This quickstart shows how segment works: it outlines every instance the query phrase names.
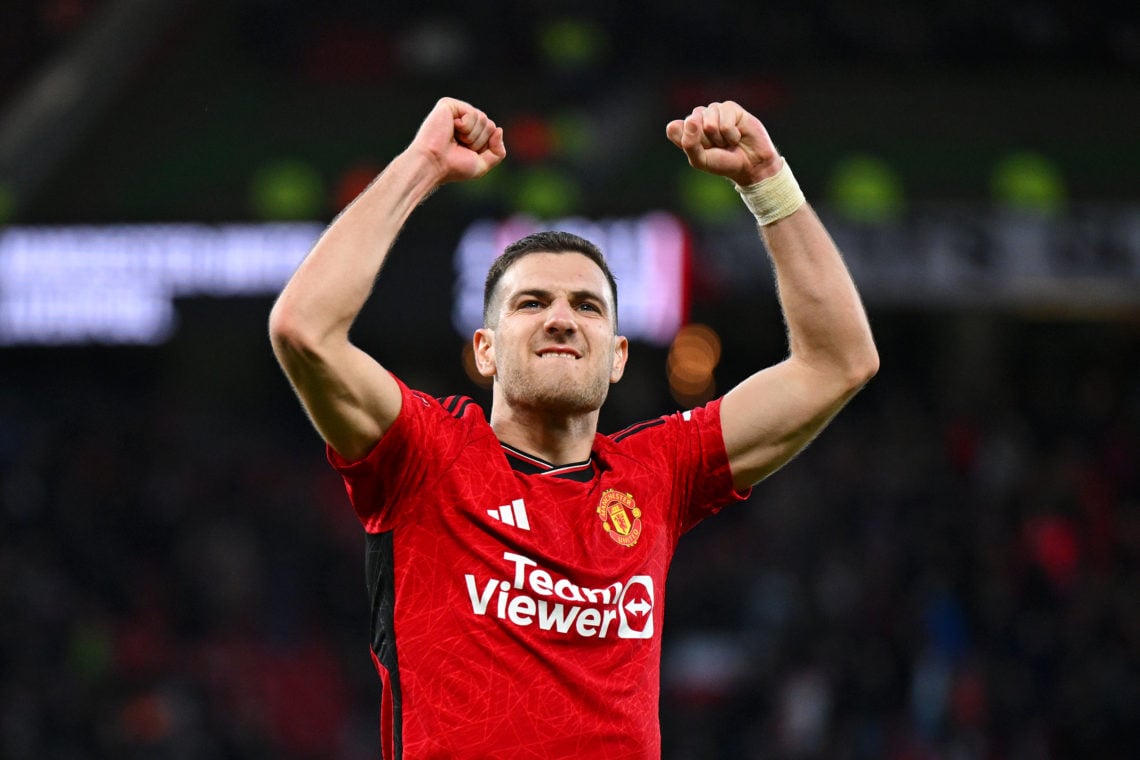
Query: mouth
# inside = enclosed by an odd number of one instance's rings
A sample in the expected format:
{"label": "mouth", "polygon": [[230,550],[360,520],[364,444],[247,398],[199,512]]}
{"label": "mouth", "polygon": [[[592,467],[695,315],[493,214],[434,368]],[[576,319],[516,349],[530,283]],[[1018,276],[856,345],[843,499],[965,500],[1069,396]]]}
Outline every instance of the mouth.
{"label": "mouth", "polygon": [[567,347],[556,347],[539,350],[536,354],[539,358],[546,359],[557,359],[576,360],[581,358],[580,354],[576,351]]}

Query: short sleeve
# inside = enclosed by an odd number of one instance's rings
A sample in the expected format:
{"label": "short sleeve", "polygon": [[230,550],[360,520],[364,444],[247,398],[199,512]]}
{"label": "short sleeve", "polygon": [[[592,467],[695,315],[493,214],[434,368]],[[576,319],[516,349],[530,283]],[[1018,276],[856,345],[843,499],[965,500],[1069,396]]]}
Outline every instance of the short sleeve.
{"label": "short sleeve", "polygon": [[326,445],[326,454],[329,462],[342,477],[353,509],[367,532],[376,533],[392,529],[399,518],[398,506],[405,494],[411,493],[429,483],[453,454],[450,444],[456,437],[448,435],[448,422],[456,422],[434,399],[409,388],[397,378],[402,394],[402,406],[397,419],[372,450],[359,460],[349,461]]}
{"label": "short sleeve", "polygon": [[720,414],[720,399],[715,399],[706,405],[675,415],[679,423],[682,450],[686,450],[689,458],[688,466],[678,474],[687,497],[681,506],[680,525],[682,533],[689,530],[704,518],[719,511],[726,505],[748,498],[752,488],[739,490],[735,487],[724,442]]}
{"label": "short sleeve", "polygon": [[623,456],[627,472],[636,472],[647,488],[659,487],[664,483],[671,483],[669,502],[670,522],[675,539],[706,517],[717,512],[728,504],[747,498],[752,490],[739,491],[735,488],[724,443],[720,415],[720,400],[716,399],[704,406],[635,424],[606,439],[616,455]]}

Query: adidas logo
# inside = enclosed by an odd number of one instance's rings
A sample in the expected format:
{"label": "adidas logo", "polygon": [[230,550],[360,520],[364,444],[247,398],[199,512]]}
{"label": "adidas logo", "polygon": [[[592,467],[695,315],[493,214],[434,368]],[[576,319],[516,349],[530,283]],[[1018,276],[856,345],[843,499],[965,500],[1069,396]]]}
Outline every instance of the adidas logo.
{"label": "adidas logo", "polygon": [[494,519],[509,525],[517,527],[523,530],[530,530],[530,526],[525,506],[523,499],[516,499],[509,505],[500,506],[496,509],[488,509],[487,514]]}

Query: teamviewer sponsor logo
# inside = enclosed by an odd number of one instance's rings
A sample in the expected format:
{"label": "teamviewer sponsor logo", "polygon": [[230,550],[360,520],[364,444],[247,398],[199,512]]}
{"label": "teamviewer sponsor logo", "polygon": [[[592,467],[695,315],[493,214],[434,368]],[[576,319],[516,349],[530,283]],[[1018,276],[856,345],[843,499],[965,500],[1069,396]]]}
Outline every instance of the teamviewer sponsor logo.
{"label": "teamviewer sponsor logo", "polygon": [[541,630],[589,638],[649,639],[654,635],[653,613],[655,602],[654,584],[651,576],[639,575],[599,588],[582,587],[541,568],[533,559],[511,552],[504,552],[503,557],[511,566],[511,579],[490,578],[480,583],[473,574],[465,574],[465,582],[473,613],[477,616],[491,616],[520,627],[535,626]]}

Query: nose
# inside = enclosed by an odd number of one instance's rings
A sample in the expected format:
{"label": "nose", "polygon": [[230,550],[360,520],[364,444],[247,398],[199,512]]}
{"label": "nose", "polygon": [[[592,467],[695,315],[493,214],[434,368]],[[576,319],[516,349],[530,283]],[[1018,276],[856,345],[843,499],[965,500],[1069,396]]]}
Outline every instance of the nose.
{"label": "nose", "polygon": [[576,322],[574,310],[567,300],[559,298],[553,301],[548,308],[544,326],[547,333],[552,335],[573,333],[576,329]]}

